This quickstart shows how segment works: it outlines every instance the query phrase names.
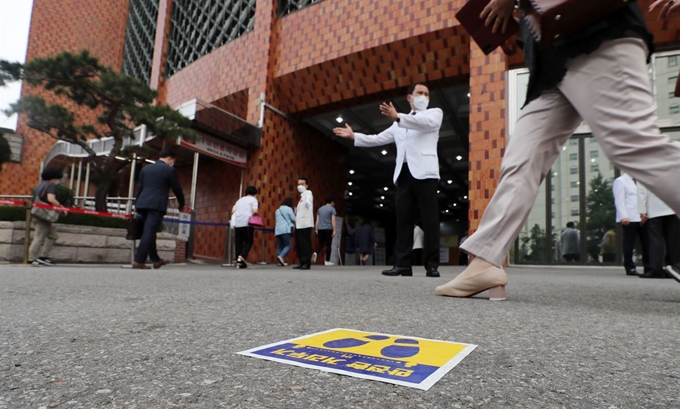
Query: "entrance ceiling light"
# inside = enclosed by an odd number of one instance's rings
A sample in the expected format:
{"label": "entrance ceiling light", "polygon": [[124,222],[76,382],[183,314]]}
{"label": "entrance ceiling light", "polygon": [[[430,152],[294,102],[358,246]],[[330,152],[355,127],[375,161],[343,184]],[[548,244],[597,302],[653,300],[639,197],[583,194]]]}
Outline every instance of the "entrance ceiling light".
{"label": "entrance ceiling light", "polygon": [[447,182],[449,185],[453,183],[453,181],[452,180],[448,180]]}
{"label": "entrance ceiling light", "polygon": [[455,158],[459,161],[461,161],[463,157],[459,155]]}
{"label": "entrance ceiling light", "polygon": [[382,150],[381,153],[383,155],[387,155],[388,152],[386,150]]}
{"label": "entrance ceiling light", "polygon": [[337,115],[339,116],[336,119],[336,120],[338,123],[342,123],[344,120],[341,115]]}
{"label": "entrance ceiling light", "polygon": [[351,186],[353,185],[353,182],[349,181],[351,182],[348,182],[348,185]]}
{"label": "entrance ceiling light", "polygon": [[384,189],[383,187],[384,191],[388,191],[388,187],[384,187]]}
{"label": "entrance ceiling light", "polygon": [[354,174],[356,172],[353,170],[349,170],[350,175],[351,174]]}

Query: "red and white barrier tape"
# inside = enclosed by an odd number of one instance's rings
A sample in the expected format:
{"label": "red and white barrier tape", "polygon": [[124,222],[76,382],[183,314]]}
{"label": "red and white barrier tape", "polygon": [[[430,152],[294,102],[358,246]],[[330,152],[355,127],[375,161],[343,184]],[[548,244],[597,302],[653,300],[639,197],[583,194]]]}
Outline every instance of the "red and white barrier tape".
{"label": "red and white barrier tape", "polygon": [[[31,206],[45,209],[56,210],[62,212],[85,214],[107,217],[117,218],[124,219],[128,219],[132,216],[128,214],[119,214],[89,210],[70,207],[66,207],[56,206],[46,204],[38,203],[33,203]],[[23,201],[18,201],[12,200],[0,199],[0,205],[4,205],[19,206],[23,207],[27,204]]]}

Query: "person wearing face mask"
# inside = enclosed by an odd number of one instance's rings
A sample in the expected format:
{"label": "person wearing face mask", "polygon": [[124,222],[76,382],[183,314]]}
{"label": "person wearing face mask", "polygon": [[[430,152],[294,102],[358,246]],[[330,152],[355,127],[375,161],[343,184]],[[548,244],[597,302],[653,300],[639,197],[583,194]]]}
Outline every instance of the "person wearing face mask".
{"label": "person wearing face mask", "polygon": [[313,194],[308,188],[308,180],[304,177],[299,177],[297,189],[300,194],[300,199],[296,208],[295,228],[296,250],[300,263],[294,267],[294,269],[309,270],[311,265],[312,248],[311,233],[314,226],[313,203]]}
{"label": "person wearing face mask", "polygon": [[159,257],[156,247],[156,234],[167,211],[167,205],[170,188],[175,193],[180,208],[184,208],[185,202],[183,191],[179,182],[177,174],[174,168],[175,160],[175,154],[169,150],[160,151],[160,159],[152,165],[147,166],[140,172],[135,207],[136,212],[142,216],[143,223],[143,233],[139,243],[132,267],[136,269],[149,269],[145,262],[149,257],[155,270],[168,263]]}
{"label": "person wearing face mask", "polygon": [[397,244],[395,254],[395,264],[392,269],[383,271],[382,275],[393,276],[412,276],[411,255],[413,244],[413,228],[417,208],[424,233],[423,254],[427,277],[439,277],[439,217],[437,191],[440,176],[437,147],[443,116],[442,110],[438,108],[428,108],[429,100],[429,88],[423,84],[416,83],[409,87],[407,99],[411,107],[411,113],[398,113],[392,103],[384,103],[380,105],[381,113],[395,122],[389,128],[377,135],[367,135],[353,131],[349,124],[334,129],[335,135],[353,140],[356,147],[372,147],[394,143],[397,151],[393,181],[396,186],[397,230]]}

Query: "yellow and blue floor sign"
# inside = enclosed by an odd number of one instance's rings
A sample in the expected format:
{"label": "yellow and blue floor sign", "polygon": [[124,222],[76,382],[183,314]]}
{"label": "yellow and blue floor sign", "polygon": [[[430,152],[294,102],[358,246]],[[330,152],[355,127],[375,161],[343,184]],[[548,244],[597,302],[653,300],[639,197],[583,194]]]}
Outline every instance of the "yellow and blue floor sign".
{"label": "yellow and blue floor sign", "polygon": [[345,329],[333,329],[240,352],[242,355],[367,379],[375,380],[427,390],[475,349],[477,345],[434,340]]}

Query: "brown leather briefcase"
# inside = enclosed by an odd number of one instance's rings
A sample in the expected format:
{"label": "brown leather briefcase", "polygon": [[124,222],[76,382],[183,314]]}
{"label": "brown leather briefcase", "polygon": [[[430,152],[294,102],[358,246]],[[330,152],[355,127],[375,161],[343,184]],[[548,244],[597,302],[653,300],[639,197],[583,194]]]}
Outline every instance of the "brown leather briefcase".
{"label": "brown leather briefcase", "polygon": [[543,46],[547,46],[587,27],[633,2],[634,0],[525,0],[520,2],[520,12],[525,19],[529,28],[537,42]]}

